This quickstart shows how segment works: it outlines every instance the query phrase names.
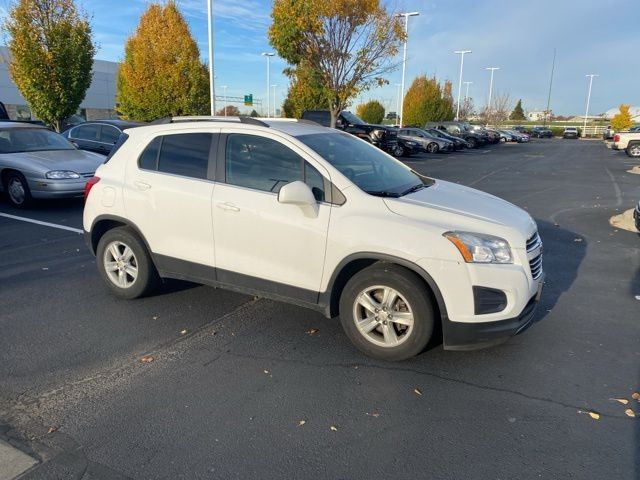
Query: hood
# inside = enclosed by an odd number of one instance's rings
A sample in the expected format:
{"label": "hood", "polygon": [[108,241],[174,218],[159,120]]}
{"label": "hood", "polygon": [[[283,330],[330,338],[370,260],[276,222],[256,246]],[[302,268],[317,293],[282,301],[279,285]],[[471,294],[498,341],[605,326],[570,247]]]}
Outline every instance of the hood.
{"label": "hood", "polygon": [[433,185],[408,195],[398,198],[385,198],[384,201],[389,209],[396,214],[420,221],[422,220],[437,224],[446,230],[462,230],[497,235],[507,238],[516,236],[520,240],[525,240],[531,236],[536,229],[536,224],[528,213],[513,204],[492,195],[467,187],[443,181],[437,180]]}
{"label": "hood", "polygon": [[4,155],[11,157],[12,162],[24,166],[25,170],[46,172],[53,170],[69,170],[78,173],[93,173],[104,161],[106,157],[95,153],[75,149],[71,150],[57,150],[13,153]]}

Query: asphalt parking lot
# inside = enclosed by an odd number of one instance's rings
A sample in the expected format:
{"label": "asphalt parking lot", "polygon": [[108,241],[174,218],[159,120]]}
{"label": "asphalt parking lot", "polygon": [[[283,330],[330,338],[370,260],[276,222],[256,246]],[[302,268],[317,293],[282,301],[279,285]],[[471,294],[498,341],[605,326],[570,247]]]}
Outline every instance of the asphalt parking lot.
{"label": "asphalt parking lot", "polygon": [[[437,345],[411,361],[389,364],[364,357],[351,346],[337,322],[302,308],[191,284],[170,281],[157,296],[134,301],[120,301],[109,295],[80,236],[82,204],[76,201],[57,202],[31,211],[16,211],[0,200],[0,439],[7,440],[41,462],[22,478],[274,478],[343,478],[632,479],[640,477],[640,403],[630,397],[640,389],[640,270],[640,235],[610,227],[608,217],[632,207],[640,198],[640,176],[625,172],[638,162],[605,148],[601,142],[552,139],[446,155],[423,155],[405,160],[417,171],[496,194],[528,210],[537,221],[544,244],[547,281],[534,328],[501,346],[472,352],[447,352]],[[65,230],[5,216],[13,215],[69,227]]]}

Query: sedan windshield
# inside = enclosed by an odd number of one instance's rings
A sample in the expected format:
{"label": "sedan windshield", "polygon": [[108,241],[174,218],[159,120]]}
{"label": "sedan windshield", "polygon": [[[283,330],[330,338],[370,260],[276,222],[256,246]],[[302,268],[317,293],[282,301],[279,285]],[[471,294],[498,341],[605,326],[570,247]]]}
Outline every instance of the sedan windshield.
{"label": "sedan windshield", "polygon": [[62,150],[73,150],[76,148],[63,137],[58,134],[43,128],[12,128],[0,130],[0,154],[41,151]]}
{"label": "sedan windshield", "polygon": [[430,179],[420,176],[375,147],[346,133],[338,132],[304,135],[297,138],[327,161],[361,189],[372,195],[392,197],[398,197],[418,190],[433,183]]}

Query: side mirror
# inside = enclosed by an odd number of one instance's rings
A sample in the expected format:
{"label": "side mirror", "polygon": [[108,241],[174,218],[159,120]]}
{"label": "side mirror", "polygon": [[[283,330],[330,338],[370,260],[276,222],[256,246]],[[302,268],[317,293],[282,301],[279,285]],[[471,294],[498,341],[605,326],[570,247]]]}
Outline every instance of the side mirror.
{"label": "side mirror", "polygon": [[318,215],[318,204],[314,196],[310,187],[305,183],[301,181],[294,181],[283,186],[280,190],[278,196],[278,202],[284,204],[290,204],[299,206],[306,213],[312,213],[314,217]]}

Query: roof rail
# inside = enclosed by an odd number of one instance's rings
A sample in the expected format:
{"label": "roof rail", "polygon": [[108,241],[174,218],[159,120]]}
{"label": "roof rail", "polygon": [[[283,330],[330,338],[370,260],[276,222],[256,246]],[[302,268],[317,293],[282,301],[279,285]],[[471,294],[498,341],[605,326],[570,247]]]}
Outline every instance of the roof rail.
{"label": "roof rail", "polygon": [[204,122],[236,122],[261,126],[269,128],[268,124],[256,118],[247,116],[235,116],[231,117],[217,116],[178,116],[174,117],[164,117],[150,122],[150,125],[160,125],[176,123],[197,122],[201,121]]}

